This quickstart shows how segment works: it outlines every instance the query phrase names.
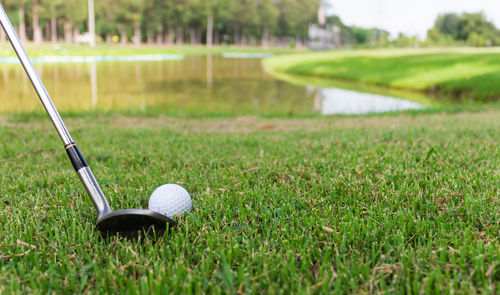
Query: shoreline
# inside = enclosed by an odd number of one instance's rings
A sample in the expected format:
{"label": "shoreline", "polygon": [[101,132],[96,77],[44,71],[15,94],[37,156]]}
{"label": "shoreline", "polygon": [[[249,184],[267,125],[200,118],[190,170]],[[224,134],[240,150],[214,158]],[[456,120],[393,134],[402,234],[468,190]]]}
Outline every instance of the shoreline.
{"label": "shoreline", "polygon": [[315,53],[283,55],[268,58],[263,61],[263,66],[270,74],[282,79],[287,76],[295,76],[305,80],[345,81],[375,88],[384,88],[390,91],[404,91],[447,100],[453,103],[495,103],[500,96],[500,64],[498,60],[500,54],[498,50],[485,51],[480,49],[461,51],[452,50],[448,51],[440,50],[405,50],[383,50],[344,52],[340,51]]}

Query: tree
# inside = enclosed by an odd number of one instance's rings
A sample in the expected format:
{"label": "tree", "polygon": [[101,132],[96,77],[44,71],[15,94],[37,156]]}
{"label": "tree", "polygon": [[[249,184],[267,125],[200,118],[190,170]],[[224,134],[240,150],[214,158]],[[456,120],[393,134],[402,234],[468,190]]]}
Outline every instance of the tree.
{"label": "tree", "polygon": [[192,0],[190,5],[195,7],[192,11],[190,23],[192,25],[196,25],[205,30],[205,42],[208,47],[212,47],[215,37],[215,42],[218,42],[219,38],[215,32],[223,29],[225,25],[227,25],[230,15],[230,9],[232,6],[232,0]]}
{"label": "tree", "polygon": [[205,14],[205,10],[204,3],[211,2],[206,0],[190,0],[190,1],[185,8],[186,19],[187,21],[187,26],[189,31],[190,43],[192,44],[201,43],[201,30],[204,24]]}
{"label": "tree", "polygon": [[41,0],[32,0],[32,17],[33,35],[33,39],[35,44],[39,44],[43,41],[42,38],[42,33],[39,22],[40,12],[39,1]]}
{"label": "tree", "polygon": [[221,41],[220,35],[221,31],[227,29],[231,18],[231,8],[232,0],[214,0],[210,12],[212,14],[213,24],[213,32],[209,32],[208,24],[210,16],[210,14],[207,14],[207,34],[213,37],[213,42],[218,43]]}
{"label": "tree", "polygon": [[159,44],[163,43],[163,30],[164,32],[162,21],[162,6],[165,1],[157,0],[145,0],[143,8],[143,16],[142,18],[143,22],[142,26],[144,31],[147,35],[148,44],[152,42],[154,37],[156,34],[156,40]]}
{"label": "tree", "polygon": [[278,21],[279,11],[275,4],[273,0],[259,0],[257,6],[257,10],[258,14],[259,22],[262,27],[262,47],[267,48],[269,41],[270,31],[271,27],[273,30]]}
{"label": "tree", "polygon": [[185,29],[188,24],[190,16],[186,11],[189,6],[190,6],[191,2],[190,0],[170,0],[171,4],[168,8],[169,8],[172,16],[172,28],[175,28],[175,40],[176,44],[184,44],[184,39]]}
{"label": "tree", "polygon": [[95,9],[96,15],[96,30],[97,34],[103,38],[107,42],[111,42],[113,35],[117,33],[116,15],[117,5],[116,1],[97,1]]}
{"label": "tree", "polygon": [[469,41],[472,38],[471,45],[477,46],[494,45],[493,43],[498,35],[498,32],[493,23],[487,20],[482,12],[478,13],[464,13],[461,18],[461,28],[459,36],[461,40]]}
{"label": "tree", "polygon": [[26,5],[28,4],[28,0],[8,0],[5,4],[9,6],[17,9],[18,11],[18,16],[17,20],[18,28],[18,33],[20,40],[24,42],[25,41],[27,40],[26,27]]}
{"label": "tree", "polygon": [[64,29],[65,41],[69,43],[73,41],[74,36],[78,35],[80,32],[79,27],[87,18],[87,1],[77,0],[64,0],[61,9],[61,13],[64,17]]}
{"label": "tree", "polygon": [[462,23],[461,24],[461,19],[459,15],[454,13],[447,13],[445,14],[439,15],[435,23],[435,27],[440,33],[445,35],[449,35],[455,39],[456,41],[459,37]]}
{"label": "tree", "polygon": [[455,44],[459,42],[473,46],[483,46],[500,45],[500,36],[499,32],[491,22],[486,19],[483,13],[479,12],[480,13],[464,13],[460,16],[456,14],[451,13],[440,15],[436,20],[434,27],[428,31],[428,41],[434,44],[446,45],[449,44]]}
{"label": "tree", "polygon": [[50,23],[51,41],[53,42],[57,42],[57,18],[61,16],[61,9],[63,1],[64,0],[42,0],[40,6],[41,4],[41,14],[43,18],[45,18],[50,19]]}
{"label": "tree", "polygon": [[111,9],[110,19],[115,23],[120,34],[120,39],[122,44],[128,43],[128,30],[132,28],[133,34],[133,42],[136,44],[140,44],[142,37],[141,30],[140,26],[143,12],[143,6],[144,4],[142,0],[116,0],[108,2],[115,2],[107,4]]}
{"label": "tree", "polygon": [[370,29],[361,28],[357,27],[352,27],[354,40],[356,44],[362,44],[366,43],[370,41],[372,37],[372,33]]}
{"label": "tree", "polygon": [[214,19],[214,15],[217,8],[217,0],[204,0],[206,1],[201,0],[203,1],[198,1],[197,3],[200,7],[200,18],[202,18],[206,19],[206,25],[205,23],[206,31],[206,43],[207,47],[212,47],[213,43],[213,39]]}
{"label": "tree", "polygon": [[234,33],[234,43],[236,44],[241,43],[242,45],[245,44],[245,36],[247,32],[248,26],[256,21],[256,8],[255,1],[251,0],[234,0],[230,8],[231,12],[231,22],[233,23]]}
{"label": "tree", "polygon": [[282,0],[278,3],[281,15],[280,19],[281,29],[281,33],[290,37],[294,37],[297,43],[305,38],[307,33],[307,25],[312,22],[316,22],[316,17],[322,0],[309,0],[305,1],[299,0]]}
{"label": "tree", "polygon": [[94,0],[88,0],[88,26],[90,37],[90,43],[91,47],[95,47],[96,43],[95,24],[95,17],[94,4]]}
{"label": "tree", "polygon": [[409,37],[402,33],[398,33],[398,38],[392,42],[395,46],[400,47],[418,47],[419,43],[418,37],[415,36]]}

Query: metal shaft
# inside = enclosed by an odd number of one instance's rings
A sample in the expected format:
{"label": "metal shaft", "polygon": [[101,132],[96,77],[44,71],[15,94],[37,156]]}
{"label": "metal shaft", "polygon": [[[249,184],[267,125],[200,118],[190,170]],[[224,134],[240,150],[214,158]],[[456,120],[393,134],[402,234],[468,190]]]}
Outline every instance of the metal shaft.
{"label": "metal shaft", "polygon": [[19,39],[2,5],[0,3],[0,21],[2,26],[8,37],[10,42],[42,103],[61,139],[64,145],[69,157],[87,192],[91,198],[98,212],[98,219],[111,211],[110,207],[95,178],[75,144],[54,105],[45,87]]}

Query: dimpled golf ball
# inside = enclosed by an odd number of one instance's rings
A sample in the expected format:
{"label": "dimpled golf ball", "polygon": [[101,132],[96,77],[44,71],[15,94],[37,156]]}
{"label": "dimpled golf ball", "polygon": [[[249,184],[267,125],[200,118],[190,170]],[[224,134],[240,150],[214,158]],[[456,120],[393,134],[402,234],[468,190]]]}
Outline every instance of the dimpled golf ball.
{"label": "dimpled golf ball", "polygon": [[192,206],[192,202],[189,193],[182,187],[176,184],[166,184],[159,187],[154,191],[150,197],[148,206],[151,211],[157,212],[171,218],[175,216],[180,216],[187,212],[191,211]]}

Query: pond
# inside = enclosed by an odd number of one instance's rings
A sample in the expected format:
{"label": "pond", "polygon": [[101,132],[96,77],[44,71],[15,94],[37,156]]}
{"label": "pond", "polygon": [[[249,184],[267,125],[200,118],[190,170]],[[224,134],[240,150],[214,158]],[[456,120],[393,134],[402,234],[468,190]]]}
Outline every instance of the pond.
{"label": "pond", "polygon": [[[340,89],[336,87],[317,87],[297,84],[278,79],[266,73],[261,66],[261,56],[257,55],[249,58],[227,54],[225,55],[188,55],[183,58],[154,58],[150,56],[139,61],[100,58],[80,60],[74,59],[57,62],[49,58],[47,62],[37,62],[35,66],[39,72],[55,104],[60,111],[151,111],[169,114],[198,114],[202,115],[233,114],[287,115],[296,114],[356,114],[425,108],[423,104],[385,95],[364,93],[357,91]],[[40,111],[42,107],[20,65],[15,63],[2,63],[0,77],[0,113],[14,113]]]}

